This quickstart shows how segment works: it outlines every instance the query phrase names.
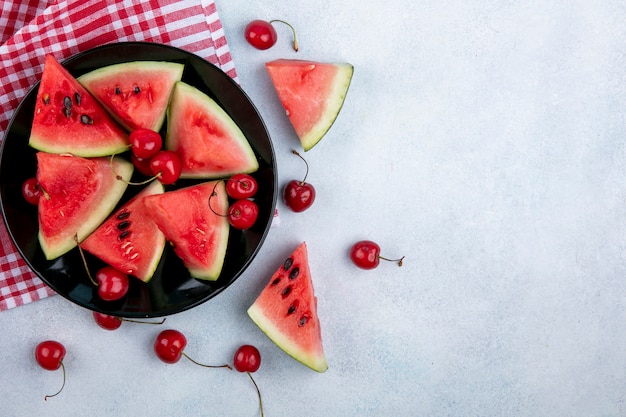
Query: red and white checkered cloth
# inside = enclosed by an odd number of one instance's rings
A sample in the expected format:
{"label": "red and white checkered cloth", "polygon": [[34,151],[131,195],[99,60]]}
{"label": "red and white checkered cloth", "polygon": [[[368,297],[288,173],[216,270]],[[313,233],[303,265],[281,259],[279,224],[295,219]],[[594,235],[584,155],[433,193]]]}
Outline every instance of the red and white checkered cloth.
{"label": "red and white checkered cloth", "polygon": [[[171,45],[191,52],[208,60],[236,80],[237,76],[214,1],[209,0],[4,0],[0,6],[0,32],[1,38],[0,54],[0,138],[3,136],[14,110],[28,90],[40,77],[45,55],[51,53],[60,61],[77,53],[103,44],[125,41],[145,41]],[[54,294],[27,266],[12,243],[3,221],[0,225],[0,311],[19,306]]]}

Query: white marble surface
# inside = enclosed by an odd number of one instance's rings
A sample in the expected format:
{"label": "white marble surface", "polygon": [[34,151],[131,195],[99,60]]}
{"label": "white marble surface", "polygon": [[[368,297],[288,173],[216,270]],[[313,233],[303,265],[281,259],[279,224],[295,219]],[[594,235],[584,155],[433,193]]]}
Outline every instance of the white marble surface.
{"label": "white marble surface", "polygon": [[[318,189],[318,199],[310,211],[294,215],[280,202],[281,226],[272,230],[249,271],[219,297],[193,310],[169,317],[166,325],[183,331],[188,337],[187,353],[199,360],[229,362],[237,346],[249,342],[260,348],[264,362],[255,376],[262,392],[266,416],[626,416],[626,5],[621,1],[408,1],[268,1],[218,0],[218,8],[242,85],[258,107],[274,140],[281,184],[302,175],[302,163],[289,152],[298,144],[264,71],[263,62],[280,57],[350,62],[356,67],[353,82],[341,115],[325,139],[306,155],[311,167],[309,179]],[[255,390],[245,374],[200,368],[186,361],[166,366],[153,355],[151,345],[159,328],[126,324],[112,333],[95,326],[89,313],[57,296],[1,313],[0,416],[258,416],[259,412]],[[295,362],[271,343],[244,313],[281,260],[303,239],[308,244],[330,370],[320,375]],[[291,52],[287,27],[277,27],[280,39],[273,49],[258,52],[245,43],[242,31],[248,20],[282,18],[296,26],[302,50]],[[67,345],[67,382],[63,394],[44,402],[43,395],[56,391],[61,375],[40,369],[33,360],[33,346],[51,337]],[[349,245],[362,237],[376,240],[388,255],[407,255],[402,269],[388,263],[373,271],[357,270],[346,257]]]}

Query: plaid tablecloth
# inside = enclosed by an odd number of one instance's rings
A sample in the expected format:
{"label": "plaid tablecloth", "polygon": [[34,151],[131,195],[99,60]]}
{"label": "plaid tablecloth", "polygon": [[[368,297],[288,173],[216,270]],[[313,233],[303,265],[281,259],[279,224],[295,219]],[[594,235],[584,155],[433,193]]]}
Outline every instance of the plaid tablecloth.
{"label": "plaid tablecloth", "polygon": [[[1,38],[0,58],[0,138],[3,136],[12,115],[21,99],[39,78],[42,71],[45,55],[51,53],[60,61],[77,53],[103,44],[125,41],[146,41],[172,45],[196,54],[216,65],[237,81],[237,76],[214,1],[208,0],[4,0],[0,6],[0,33]],[[10,240],[3,221],[0,225],[0,311],[41,299],[54,294],[27,266]]]}

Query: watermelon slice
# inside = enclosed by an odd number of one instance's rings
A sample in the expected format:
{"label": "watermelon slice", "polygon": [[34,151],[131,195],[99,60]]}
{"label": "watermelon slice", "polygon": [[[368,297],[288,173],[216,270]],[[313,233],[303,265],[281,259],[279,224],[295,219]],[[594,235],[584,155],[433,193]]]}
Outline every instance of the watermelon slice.
{"label": "watermelon slice", "polygon": [[306,243],[302,242],[273,275],[264,289],[248,310],[249,316],[269,338],[288,354],[305,365],[318,372],[325,372],[328,367],[322,343],[320,322],[317,313],[317,300],[315,296],[310,273]]}
{"label": "watermelon slice", "polygon": [[151,279],[157,267],[165,247],[165,237],[150,216],[143,202],[145,196],[164,193],[164,186],[158,181],[152,181],[146,188],[117,210],[99,227],[81,243],[81,248],[89,252],[120,271],[136,277],[145,282]]}
{"label": "watermelon slice", "polygon": [[266,68],[282,105],[305,151],[309,150],[320,141],[330,128],[336,119],[343,105],[353,74],[353,65],[345,63],[334,64],[300,60],[281,59],[266,63]]}
{"label": "watermelon slice", "polygon": [[38,150],[53,153],[69,153],[84,157],[93,157],[110,155],[121,152],[127,149],[128,142],[127,135],[90,94],[69,72],[58,63],[53,56],[47,55],[45,61],[42,77],[38,91],[29,142],[30,146]]}
{"label": "watermelon slice", "polygon": [[184,68],[183,64],[169,62],[147,61],[135,61],[107,66],[92,71],[79,77],[78,80],[126,130],[132,131],[138,128],[143,128],[159,131],[165,119],[166,111],[174,84],[181,80]]}
{"label": "watermelon slice", "polygon": [[[175,253],[180,257],[193,278],[214,281],[219,277],[223,266],[229,235],[229,224],[227,218],[215,213],[226,213],[228,208],[228,199],[223,181],[213,181],[190,186],[167,192],[163,194],[144,197],[144,203],[149,213],[166,237],[173,245]],[[211,198],[211,207],[209,207],[209,198]]]}
{"label": "watermelon slice", "polygon": [[177,82],[174,88],[168,114],[168,124],[166,138],[166,148],[180,154],[182,165],[181,178],[222,178],[238,173],[250,173],[258,170],[259,165],[254,153],[244,134],[226,112],[211,98],[197,89],[183,82]]}
{"label": "watermelon slice", "polygon": [[[133,164],[118,157],[83,158],[66,154],[61,155],[38,152],[37,157],[38,166],[36,178],[44,193],[38,204],[39,234],[39,242],[47,259],[57,258],[76,246],[75,235],[79,241],[84,239],[102,223],[115,207],[124,193],[133,171]],[[121,177],[125,180],[117,180],[116,175]]]}

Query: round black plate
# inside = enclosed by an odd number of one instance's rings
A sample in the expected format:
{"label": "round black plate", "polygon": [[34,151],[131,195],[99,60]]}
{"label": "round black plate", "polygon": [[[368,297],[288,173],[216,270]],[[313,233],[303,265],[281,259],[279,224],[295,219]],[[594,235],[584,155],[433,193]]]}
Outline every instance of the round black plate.
{"label": "round black plate", "polygon": [[[17,109],[5,134],[0,155],[0,201],[3,217],[14,244],[33,271],[54,290],[72,302],[95,311],[122,317],[156,317],[170,315],[198,305],[215,296],[235,281],[250,264],[263,242],[270,228],[276,203],[276,166],[273,147],[267,130],[257,110],[248,97],[231,78],[215,66],[195,55],[173,47],[153,43],[132,42],[106,45],[76,55],[62,63],[75,77],[106,65],[141,60],[171,61],[186,64],[182,80],[206,93],[219,103],[238,125],[248,139],[257,156],[260,168],[254,175],[260,186],[255,200],[259,207],[259,216],[255,226],[245,231],[231,230],[225,262],[220,278],[214,282],[193,279],[168,244],[153,279],[147,284],[132,278],[129,294],[120,301],[106,302],[98,299],[96,287],[90,282],[78,248],[50,262],[45,259],[37,239],[38,227],[37,208],[25,202],[21,194],[21,184],[28,178],[36,175],[36,151],[28,146],[38,84],[31,89]],[[86,253],[89,268],[92,272],[103,265],[98,259]],[[121,204],[140,191],[143,187],[129,186]],[[202,181],[182,180],[165,189],[179,188]]]}

